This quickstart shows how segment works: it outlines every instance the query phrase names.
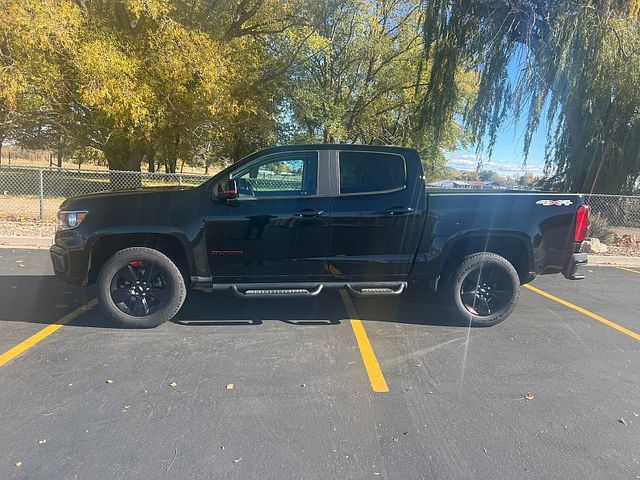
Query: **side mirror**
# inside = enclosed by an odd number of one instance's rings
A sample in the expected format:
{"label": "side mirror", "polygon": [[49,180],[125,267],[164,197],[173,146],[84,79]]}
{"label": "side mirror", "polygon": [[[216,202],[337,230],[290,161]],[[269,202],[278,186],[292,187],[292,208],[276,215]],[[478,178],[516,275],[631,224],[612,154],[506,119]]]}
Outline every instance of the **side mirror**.
{"label": "side mirror", "polygon": [[222,200],[227,200],[234,199],[238,197],[238,192],[237,183],[235,179],[229,179],[221,181],[218,185],[217,190],[215,195],[217,199]]}

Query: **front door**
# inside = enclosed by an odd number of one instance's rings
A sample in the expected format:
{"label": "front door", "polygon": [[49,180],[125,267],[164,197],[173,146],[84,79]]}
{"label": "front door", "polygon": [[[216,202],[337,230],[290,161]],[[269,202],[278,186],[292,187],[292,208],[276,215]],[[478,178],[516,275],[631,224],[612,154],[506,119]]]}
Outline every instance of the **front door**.
{"label": "front door", "polygon": [[328,238],[329,197],[320,194],[318,184],[321,162],[317,151],[274,153],[254,160],[238,168],[230,177],[236,179],[239,196],[233,200],[212,202],[205,226],[209,262],[214,281],[235,282],[254,282],[267,281],[280,282],[308,280],[315,281],[326,275]]}

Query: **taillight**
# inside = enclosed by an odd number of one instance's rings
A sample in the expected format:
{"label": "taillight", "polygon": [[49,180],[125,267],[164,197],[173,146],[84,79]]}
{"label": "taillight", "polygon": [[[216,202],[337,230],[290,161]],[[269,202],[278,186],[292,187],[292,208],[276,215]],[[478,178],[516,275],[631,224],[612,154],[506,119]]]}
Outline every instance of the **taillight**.
{"label": "taillight", "polygon": [[577,209],[575,228],[574,237],[574,241],[577,243],[581,242],[585,240],[588,234],[588,227],[589,213],[590,207],[587,205],[582,205]]}

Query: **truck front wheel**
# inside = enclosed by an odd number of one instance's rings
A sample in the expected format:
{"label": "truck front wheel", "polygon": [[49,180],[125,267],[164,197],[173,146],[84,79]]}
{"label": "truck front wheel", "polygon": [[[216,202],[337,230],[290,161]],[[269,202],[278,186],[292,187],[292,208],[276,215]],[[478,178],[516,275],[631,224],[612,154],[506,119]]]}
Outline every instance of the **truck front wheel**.
{"label": "truck front wheel", "polygon": [[158,251],[147,247],[132,247],[118,251],[106,261],[99,272],[97,281],[98,297],[103,309],[118,323],[124,326],[134,328],[148,328],[157,326],[174,317],[181,307],[186,297],[186,288],[184,279],[180,271],[170,258]]}
{"label": "truck front wheel", "polygon": [[455,269],[446,287],[451,306],[453,306],[458,317],[475,326],[492,326],[499,323],[508,318],[515,308],[519,297],[520,284],[518,275],[512,264],[502,256],[488,252],[480,252],[465,257],[460,265]]}

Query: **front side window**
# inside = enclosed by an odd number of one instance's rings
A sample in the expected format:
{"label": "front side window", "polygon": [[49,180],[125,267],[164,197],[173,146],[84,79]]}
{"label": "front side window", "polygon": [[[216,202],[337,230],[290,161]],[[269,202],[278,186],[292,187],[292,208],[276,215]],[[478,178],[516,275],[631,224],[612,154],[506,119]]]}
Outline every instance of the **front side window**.
{"label": "front side window", "polygon": [[301,152],[290,154],[276,154],[254,161],[231,175],[237,181],[239,196],[268,197],[316,195],[317,189],[318,155],[314,152]]}
{"label": "front side window", "polygon": [[395,190],[405,186],[406,174],[404,157],[398,155],[369,152],[359,152],[341,151],[339,158],[340,182],[340,194],[367,193]]}

